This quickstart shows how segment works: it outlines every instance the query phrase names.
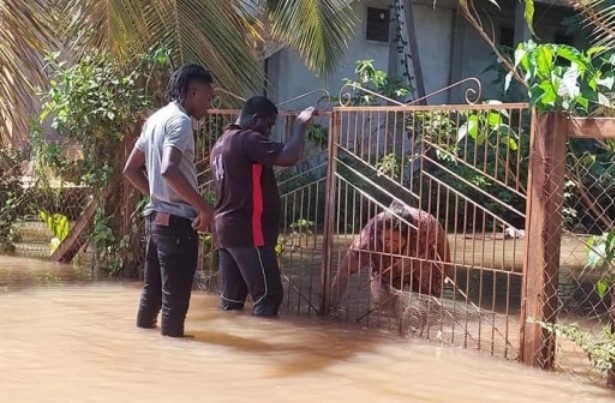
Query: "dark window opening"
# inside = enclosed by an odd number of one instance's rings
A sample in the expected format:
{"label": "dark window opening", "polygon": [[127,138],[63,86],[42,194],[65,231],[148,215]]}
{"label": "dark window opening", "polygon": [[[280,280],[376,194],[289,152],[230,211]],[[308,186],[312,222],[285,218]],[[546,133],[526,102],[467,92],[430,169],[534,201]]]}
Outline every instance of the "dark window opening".
{"label": "dark window opening", "polygon": [[566,35],[555,35],[554,42],[554,43],[559,44],[573,46],[574,39],[572,36]]}
{"label": "dark window opening", "polygon": [[368,40],[389,43],[390,12],[390,10],[378,8],[368,7],[367,10],[367,18],[366,39]]}
{"label": "dark window opening", "polygon": [[510,47],[514,47],[514,36],[515,32],[513,27],[503,26],[500,29],[499,44],[503,46]]}

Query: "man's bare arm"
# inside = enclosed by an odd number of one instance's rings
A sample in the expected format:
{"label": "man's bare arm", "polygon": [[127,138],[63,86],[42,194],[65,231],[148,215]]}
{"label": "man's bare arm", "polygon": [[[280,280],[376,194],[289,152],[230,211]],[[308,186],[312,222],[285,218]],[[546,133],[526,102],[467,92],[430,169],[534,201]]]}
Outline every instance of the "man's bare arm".
{"label": "man's bare arm", "polygon": [[293,127],[291,136],[280,153],[275,163],[277,166],[293,166],[298,162],[302,155],[305,144],[306,129],[313,117],[316,113],[315,108],[311,107],[303,111],[298,117]]}
{"label": "man's bare arm", "polygon": [[135,147],[129,156],[123,171],[123,174],[130,183],[137,189],[145,195],[150,196],[149,184],[148,179],[145,173],[145,154],[140,150]]}
{"label": "man's bare arm", "polygon": [[331,283],[330,290],[329,308],[333,308],[338,306],[342,296],[346,291],[350,275],[358,272],[361,266],[361,258],[356,255],[358,252],[349,249],[342,260],[335,276]]}

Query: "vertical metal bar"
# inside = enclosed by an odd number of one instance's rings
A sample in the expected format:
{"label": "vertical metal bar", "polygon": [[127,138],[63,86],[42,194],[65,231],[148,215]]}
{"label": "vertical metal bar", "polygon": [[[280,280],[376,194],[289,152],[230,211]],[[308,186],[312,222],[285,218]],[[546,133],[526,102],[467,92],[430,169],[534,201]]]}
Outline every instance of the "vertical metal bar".
{"label": "vertical metal bar", "polygon": [[323,236],[323,255],[321,271],[321,289],[322,297],[321,314],[326,316],[329,312],[330,292],[329,286],[331,270],[333,239],[333,224],[335,220],[336,202],[336,191],[337,177],[336,173],[337,167],[337,153],[338,149],[337,144],[341,123],[340,118],[340,112],[335,108],[333,112],[329,128],[327,169],[326,178],[327,176],[326,188]]}

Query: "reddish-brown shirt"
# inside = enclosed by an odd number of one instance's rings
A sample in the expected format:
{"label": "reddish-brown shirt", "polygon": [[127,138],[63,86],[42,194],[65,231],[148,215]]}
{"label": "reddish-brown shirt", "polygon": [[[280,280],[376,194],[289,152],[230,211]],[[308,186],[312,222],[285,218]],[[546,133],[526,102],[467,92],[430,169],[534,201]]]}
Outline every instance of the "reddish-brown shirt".
{"label": "reddish-brown shirt", "polygon": [[230,125],[218,140],[211,152],[210,159],[214,187],[217,197],[214,214],[214,236],[218,247],[226,248],[233,247],[248,247],[275,246],[278,237],[281,205],[276,179],[272,168],[284,146],[255,131],[243,130],[238,126]]}
{"label": "reddish-brown shirt", "polygon": [[[440,295],[443,281],[443,265],[437,262],[447,261],[448,256],[438,256],[438,250],[444,248],[448,249],[447,235],[443,228],[435,217],[425,211],[408,207],[410,211],[417,230],[411,231],[411,237],[405,248],[394,256],[390,253],[383,253],[384,249],[382,233],[384,213],[380,213],[370,220],[355,239],[349,249],[351,255],[349,264],[355,269],[369,265],[374,275],[381,275],[384,283],[392,282],[395,287],[401,288],[402,284],[412,284],[413,290],[433,295]],[[402,259],[398,256],[405,256],[415,258],[410,261]]]}

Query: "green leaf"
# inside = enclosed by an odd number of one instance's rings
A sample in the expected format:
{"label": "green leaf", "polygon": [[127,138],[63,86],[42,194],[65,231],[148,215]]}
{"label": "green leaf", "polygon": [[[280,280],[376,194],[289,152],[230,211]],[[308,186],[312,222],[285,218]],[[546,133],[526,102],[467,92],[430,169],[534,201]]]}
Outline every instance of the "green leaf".
{"label": "green leaf", "polygon": [[608,291],[609,287],[608,283],[604,280],[602,279],[598,281],[598,283],[596,285],[596,290],[600,298],[604,298]]}
{"label": "green leaf", "polygon": [[505,80],[504,91],[506,92],[509,90],[511,82],[513,75],[513,74],[514,73],[510,72],[506,75]]}
{"label": "green leaf", "polygon": [[550,48],[546,46],[541,46],[537,53],[537,62],[538,72],[545,77],[547,77],[550,75],[553,65],[553,54]]}
{"label": "green leaf", "polygon": [[577,64],[580,71],[586,71],[588,66],[586,60],[583,59],[581,52],[577,49],[571,46],[565,45],[559,45],[557,48],[557,56],[569,61],[573,64]]}
{"label": "green leaf", "polygon": [[595,46],[586,51],[586,55],[590,58],[591,58],[595,55],[603,52],[609,49],[607,48],[609,47],[601,46]]}
{"label": "green leaf", "polygon": [[533,28],[533,21],[535,9],[534,2],[534,0],[524,0],[525,4],[524,17],[527,23],[529,29],[531,33],[535,36],[535,32]]}
{"label": "green leaf", "polygon": [[610,107],[612,106],[610,101],[604,94],[600,93],[598,93],[597,96],[598,97],[597,102],[600,105],[606,107]]}
{"label": "green leaf", "polygon": [[601,86],[605,87],[610,90],[612,90],[615,82],[615,77],[613,76],[608,76],[608,77],[596,79],[596,83]]}
{"label": "green leaf", "polygon": [[522,64],[525,61],[527,61],[527,57],[528,51],[524,48],[524,44],[520,43],[517,47],[514,53],[515,63],[515,68],[519,66],[519,65],[523,65],[524,69],[528,71],[527,66]]}
{"label": "green leaf", "polygon": [[581,107],[583,111],[587,111],[587,110],[589,107],[589,100],[583,96],[579,96],[575,98],[575,102]]}
{"label": "green leaf", "polygon": [[490,112],[489,115],[488,120],[489,126],[492,130],[498,127],[502,121],[502,117],[501,117],[500,113],[494,112]]}
{"label": "green leaf", "polygon": [[542,95],[540,98],[540,102],[544,105],[549,107],[553,107],[556,105],[557,95],[549,81],[543,81],[539,86],[543,91]]}

